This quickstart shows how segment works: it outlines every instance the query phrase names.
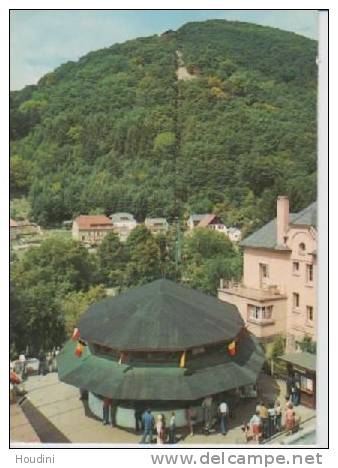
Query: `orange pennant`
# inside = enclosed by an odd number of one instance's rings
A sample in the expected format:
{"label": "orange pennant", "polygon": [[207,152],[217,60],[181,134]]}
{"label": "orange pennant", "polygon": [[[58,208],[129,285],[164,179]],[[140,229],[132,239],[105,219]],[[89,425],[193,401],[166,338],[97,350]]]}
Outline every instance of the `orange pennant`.
{"label": "orange pennant", "polygon": [[235,341],[231,341],[233,342],[229,343],[228,348],[228,352],[230,356],[235,356],[236,354],[236,343]]}
{"label": "orange pennant", "polygon": [[78,343],[75,350],[75,354],[77,357],[81,357],[83,350],[83,345],[80,343]]}

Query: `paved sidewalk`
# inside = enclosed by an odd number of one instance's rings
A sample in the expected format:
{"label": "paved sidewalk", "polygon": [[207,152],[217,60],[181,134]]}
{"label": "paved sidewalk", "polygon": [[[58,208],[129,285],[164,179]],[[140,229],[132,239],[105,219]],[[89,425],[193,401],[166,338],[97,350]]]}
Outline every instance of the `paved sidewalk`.
{"label": "paved sidewalk", "polygon": [[[101,422],[87,411],[86,406],[79,398],[79,391],[75,387],[59,382],[56,372],[45,376],[35,376],[28,379],[25,385],[29,402],[38,413],[38,433],[42,442],[48,441],[48,437],[52,437],[54,442],[63,441],[55,439],[60,437],[73,443],[112,444],[138,444],[142,436],[125,430],[103,426]],[[242,401],[238,408],[234,408],[234,416],[229,422],[229,429],[227,435],[223,436],[218,433],[218,426],[208,437],[200,433],[190,437],[185,430],[178,430],[179,444],[185,444],[224,445],[245,444],[244,436],[241,429],[242,423],[249,420],[255,409],[256,401],[252,399]],[[263,399],[267,403],[274,400],[278,395],[283,408],[285,401],[285,385],[269,376],[262,374],[259,379],[258,385],[259,399]],[[13,430],[11,430],[11,439],[20,442],[26,442],[33,441],[32,435],[28,436],[28,432],[18,430],[20,426],[20,417],[14,412],[11,416],[11,428],[13,424]],[[300,406],[295,409],[303,421],[309,417],[315,414],[314,410]],[[26,423],[25,427],[29,426],[27,419],[23,419]],[[44,428],[43,419],[48,422]],[[283,440],[278,440],[278,443],[283,443]]]}
{"label": "paved sidewalk", "polygon": [[17,442],[32,443],[39,443],[40,440],[21,408],[17,403],[10,406],[10,442],[13,443]]}
{"label": "paved sidewalk", "polygon": [[84,406],[82,402],[79,398],[79,391],[75,387],[59,382],[56,372],[43,376],[38,376],[30,377],[25,384],[26,389],[28,392],[27,396],[32,404],[72,443],[92,443],[96,444],[127,443],[139,443],[140,436],[115,428],[104,426],[95,418],[86,416]]}

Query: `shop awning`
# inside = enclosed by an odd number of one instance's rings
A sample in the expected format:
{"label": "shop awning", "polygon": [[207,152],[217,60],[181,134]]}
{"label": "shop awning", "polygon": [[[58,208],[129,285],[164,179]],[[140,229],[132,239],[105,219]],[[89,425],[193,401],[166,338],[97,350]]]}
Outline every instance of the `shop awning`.
{"label": "shop awning", "polygon": [[294,352],[296,353],[292,353],[286,354],[278,358],[279,359],[286,362],[298,367],[315,372],[316,372],[316,355],[306,352]]}

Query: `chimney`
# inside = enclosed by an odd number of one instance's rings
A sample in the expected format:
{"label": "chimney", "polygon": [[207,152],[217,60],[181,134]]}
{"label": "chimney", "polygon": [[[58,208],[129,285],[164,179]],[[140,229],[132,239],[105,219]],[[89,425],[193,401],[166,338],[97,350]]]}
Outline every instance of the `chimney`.
{"label": "chimney", "polygon": [[277,203],[277,245],[285,245],[285,237],[289,222],[289,200],[287,196],[278,196]]}

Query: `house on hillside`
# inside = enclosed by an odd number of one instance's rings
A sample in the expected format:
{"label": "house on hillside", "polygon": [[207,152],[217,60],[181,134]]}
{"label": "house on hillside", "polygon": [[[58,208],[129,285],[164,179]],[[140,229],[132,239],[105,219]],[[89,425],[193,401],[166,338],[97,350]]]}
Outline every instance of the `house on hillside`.
{"label": "house on hillside", "polygon": [[200,222],[203,218],[207,216],[207,214],[192,214],[189,218],[187,222],[187,223],[189,230],[191,230],[195,228]]}
{"label": "house on hillside", "polygon": [[120,212],[122,213],[115,213],[109,216],[112,222],[114,227],[114,231],[118,234],[121,241],[125,241],[128,237],[131,231],[137,226],[137,222],[132,214],[128,213]]}
{"label": "house on hillside", "polygon": [[215,214],[208,214],[204,216],[204,218],[198,223],[197,227],[200,228],[206,228],[227,234],[228,229],[227,228],[223,223],[219,216]]}
{"label": "house on hillside", "polygon": [[78,240],[85,244],[92,245],[96,245],[100,244],[106,235],[114,229],[112,222],[109,218],[103,215],[80,215],[73,221],[72,232],[72,236],[74,240]]}
{"label": "house on hillside", "polygon": [[169,226],[168,222],[167,222],[166,218],[151,218],[147,217],[145,220],[145,225],[153,234],[164,233],[168,230]]}
{"label": "house on hillside", "polygon": [[233,227],[229,227],[227,230],[227,234],[230,240],[235,243],[239,242],[241,240],[242,234],[240,229]]}
{"label": "house on hillside", "polygon": [[32,223],[26,220],[24,221],[17,221],[13,219],[10,219],[10,240],[13,240],[25,237],[26,241],[31,240],[37,236],[41,234],[41,230],[40,226],[35,223]]}
{"label": "house on hillside", "polygon": [[317,287],[316,283],[317,269],[317,205],[313,203],[299,213],[289,213],[289,201],[287,197],[279,196],[277,202],[277,217],[252,234],[241,242],[244,252],[244,272],[242,282],[238,283],[221,281],[218,296],[220,300],[231,303],[237,306],[249,330],[263,341],[269,341],[279,334],[285,335],[288,353],[300,349],[300,344],[306,335],[315,341],[316,337],[316,297]]}
{"label": "house on hillside", "polygon": [[211,229],[216,230],[223,233],[223,234],[227,235],[231,242],[238,243],[241,239],[242,233],[238,228],[225,226],[221,220],[217,215],[211,214],[192,214],[187,221],[188,229],[191,230],[197,227],[202,227]]}

